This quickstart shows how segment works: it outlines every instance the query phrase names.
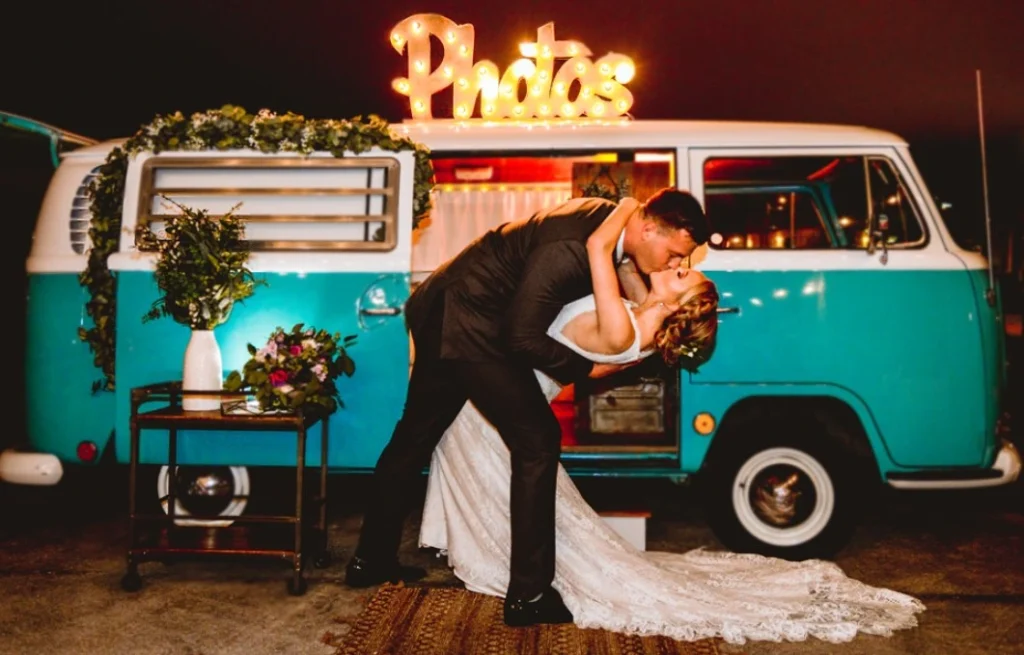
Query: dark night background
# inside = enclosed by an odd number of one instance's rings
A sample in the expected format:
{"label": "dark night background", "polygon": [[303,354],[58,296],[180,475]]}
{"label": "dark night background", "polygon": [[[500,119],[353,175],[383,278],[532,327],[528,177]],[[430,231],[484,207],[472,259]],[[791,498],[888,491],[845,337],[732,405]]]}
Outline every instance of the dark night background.
{"label": "dark night background", "polygon": [[[974,69],[982,69],[992,218],[995,228],[995,256],[1011,308],[1019,303],[1024,206],[1019,193],[1024,161],[1024,2],[1005,0],[774,0],[667,1],[642,3],[605,0],[549,2],[459,2],[451,0],[393,0],[375,3],[340,0],[178,0],[97,1],[63,6],[41,0],[0,9],[0,108],[97,139],[127,136],[158,113],[199,111],[229,103],[315,117],[346,117],[373,112],[395,122],[409,116],[407,100],[390,89],[391,78],[406,74],[406,61],[388,43],[389,28],[412,13],[435,12],[476,27],[476,59],[491,59],[503,70],[518,56],[517,43],[535,38],[538,26],[554,21],[556,37],[581,39],[597,57],[611,50],[628,54],[637,63],[633,113],[636,118],[775,120],[862,124],[893,131],[907,139],[933,193],[955,204],[950,228],[964,245],[984,244],[981,162]],[[5,226],[4,289],[17,344],[24,330],[24,266],[35,216],[51,170],[45,141],[0,129],[0,212]],[[18,346],[8,347],[8,362],[19,372]],[[1011,241],[1017,246],[1013,259],[1007,257]]]}

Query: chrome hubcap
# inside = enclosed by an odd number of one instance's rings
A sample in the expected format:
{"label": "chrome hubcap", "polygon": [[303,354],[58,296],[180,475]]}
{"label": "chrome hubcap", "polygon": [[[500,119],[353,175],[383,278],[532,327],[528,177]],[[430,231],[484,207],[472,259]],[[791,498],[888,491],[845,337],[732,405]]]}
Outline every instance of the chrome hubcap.
{"label": "chrome hubcap", "polygon": [[176,494],[181,500],[182,505],[190,514],[220,514],[225,510],[234,498],[234,480],[229,467],[204,468],[188,467],[179,467],[176,479]]}
{"label": "chrome hubcap", "polygon": [[786,447],[774,447],[755,453],[741,465],[733,480],[732,495],[732,506],[741,525],[750,535],[767,544],[782,547],[797,546],[808,542],[820,534],[830,522],[835,508],[835,488],[831,477],[820,461],[802,450]]}
{"label": "chrome hubcap", "polygon": [[[233,523],[232,518],[244,514],[250,491],[250,481],[247,468],[243,466],[179,466],[175,478],[175,515],[187,518],[194,514],[200,514],[224,517],[224,520],[181,518],[174,523],[185,526],[226,527]],[[157,490],[164,512],[168,513],[169,469],[164,465],[158,474]]]}
{"label": "chrome hubcap", "polygon": [[792,527],[805,521],[816,505],[816,494],[814,486],[801,469],[787,465],[774,465],[761,470],[754,478],[749,488],[749,501],[754,512],[759,518],[770,525],[781,527]]}

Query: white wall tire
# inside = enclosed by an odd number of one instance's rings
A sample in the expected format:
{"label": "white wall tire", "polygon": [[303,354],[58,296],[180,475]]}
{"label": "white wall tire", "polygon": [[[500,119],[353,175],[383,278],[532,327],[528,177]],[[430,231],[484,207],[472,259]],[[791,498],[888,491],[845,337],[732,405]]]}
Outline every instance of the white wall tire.
{"label": "white wall tire", "polygon": [[[216,508],[219,516],[227,517],[222,520],[205,520],[185,518],[175,520],[176,525],[188,527],[230,527],[234,522],[230,517],[242,516],[246,508],[251,489],[251,482],[247,467],[241,466],[231,466],[229,467],[209,467],[213,469],[223,469],[229,472],[231,489],[229,498],[224,498],[221,506]],[[157,499],[161,499],[160,504],[165,514],[168,513],[168,501],[165,497],[169,491],[169,466],[160,466],[156,482]],[[192,503],[187,499],[175,498],[175,512],[177,516],[187,517],[192,515],[187,506]],[[184,467],[179,467],[179,471]]]}
{"label": "white wall tire", "polygon": [[871,484],[859,459],[835,440],[819,431],[785,436],[762,425],[757,436],[733,434],[709,455],[708,464],[701,474],[706,518],[716,537],[730,550],[795,560],[831,558],[849,542],[866,498],[870,496]]}
{"label": "white wall tire", "polygon": [[[821,462],[802,450],[785,447],[776,447],[757,452],[743,463],[733,478],[731,495],[733,508],[739,522],[751,536],[773,547],[793,547],[811,541],[825,530],[834,513],[836,496],[833,480]],[[810,491],[814,498],[805,497]]]}

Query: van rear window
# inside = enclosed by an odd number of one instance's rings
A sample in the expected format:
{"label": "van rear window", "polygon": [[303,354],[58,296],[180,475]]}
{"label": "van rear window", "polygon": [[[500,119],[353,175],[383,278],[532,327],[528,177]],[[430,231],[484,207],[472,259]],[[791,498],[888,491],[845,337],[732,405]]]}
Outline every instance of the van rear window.
{"label": "van rear window", "polygon": [[143,163],[137,224],[161,235],[165,217],[179,211],[169,200],[216,215],[232,211],[245,221],[247,239],[253,251],[298,251],[393,250],[397,242],[398,162],[388,157],[335,158],[331,157],[263,157],[241,158],[213,157],[154,157]]}

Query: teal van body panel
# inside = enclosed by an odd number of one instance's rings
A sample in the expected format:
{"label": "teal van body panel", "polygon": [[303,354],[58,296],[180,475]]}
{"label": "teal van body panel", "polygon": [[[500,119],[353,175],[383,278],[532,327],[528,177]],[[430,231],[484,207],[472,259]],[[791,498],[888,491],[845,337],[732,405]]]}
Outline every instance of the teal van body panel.
{"label": "teal van body panel", "polygon": [[93,383],[102,380],[102,372],[95,366],[89,346],[79,338],[78,328],[92,326],[84,308],[89,296],[74,273],[33,273],[27,279],[26,340],[25,344],[26,426],[30,444],[36,451],[55,454],[63,462],[78,462],[76,447],[82,441],[92,441],[102,452],[111,436],[114,426],[114,394],[106,391],[92,392]]}
{"label": "teal van body panel", "polygon": [[[983,466],[991,457],[991,439],[982,420],[990,404],[985,365],[974,348],[964,346],[979,341],[979,323],[970,276],[962,268],[947,270],[906,270],[881,266],[873,270],[792,270],[706,271],[719,287],[722,307],[736,307],[739,313],[722,315],[716,355],[693,378],[692,387],[703,387],[701,397],[706,399],[719,388],[732,399],[737,399],[728,385],[817,386],[847,390],[871,410],[878,443],[884,445],[894,467],[936,467]],[[708,409],[695,406],[684,395],[683,404],[689,414]],[[720,412],[729,406],[726,401],[713,401]]]}
{"label": "teal van body panel", "polygon": [[[357,334],[357,342],[348,351],[355,363],[354,376],[339,378],[338,385],[344,406],[330,417],[328,463],[331,468],[371,469],[389,438],[404,405],[409,366],[409,344],[402,316],[377,318],[372,326],[358,325],[357,301],[385,275],[366,272],[350,273],[256,274],[269,282],[252,297],[234,307],[228,321],[214,331],[221,351],[225,377],[231,370],[240,370],[249,357],[248,342],[259,349],[276,326],[289,330],[298,322],[344,336]],[[130,389],[148,384],[181,379],[184,352],[190,336],[190,330],[168,318],[143,323],[141,319],[158,295],[152,273],[141,271],[124,271],[118,283],[116,442],[119,461],[127,462],[129,454]],[[229,432],[185,431],[179,435],[179,462],[228,465],[271,466],[295,465],[295,437],[284,433],[248,431]],[[143,462],[166,462],[167,442],[166,431],[149,431],[141,438],[140,457]],[[307,463],[319,465],[319,426],[308,435]]]}
{"label": "teal van body panel", "polygon": [[[684,373],[682,381],[683,413],[680,421],[682,450],[681,457],[683,473],[692,474],[699,472],[722,424],[728,419],[729,411],[749,399],[796,398],[831,398],[847,405],[860,422],[877,462],[881,474],[903,469],[894,462],[879,433],[876,420],[862,398],[850,390],[833,384],[823,383],[795,384],[718,384],[699,381],[700,374]],[[715,417],[715,431],[708,434],[699,434],[694,427],[694,418],[703,412]],[[771,434],[775,437],[784,435]]]}

